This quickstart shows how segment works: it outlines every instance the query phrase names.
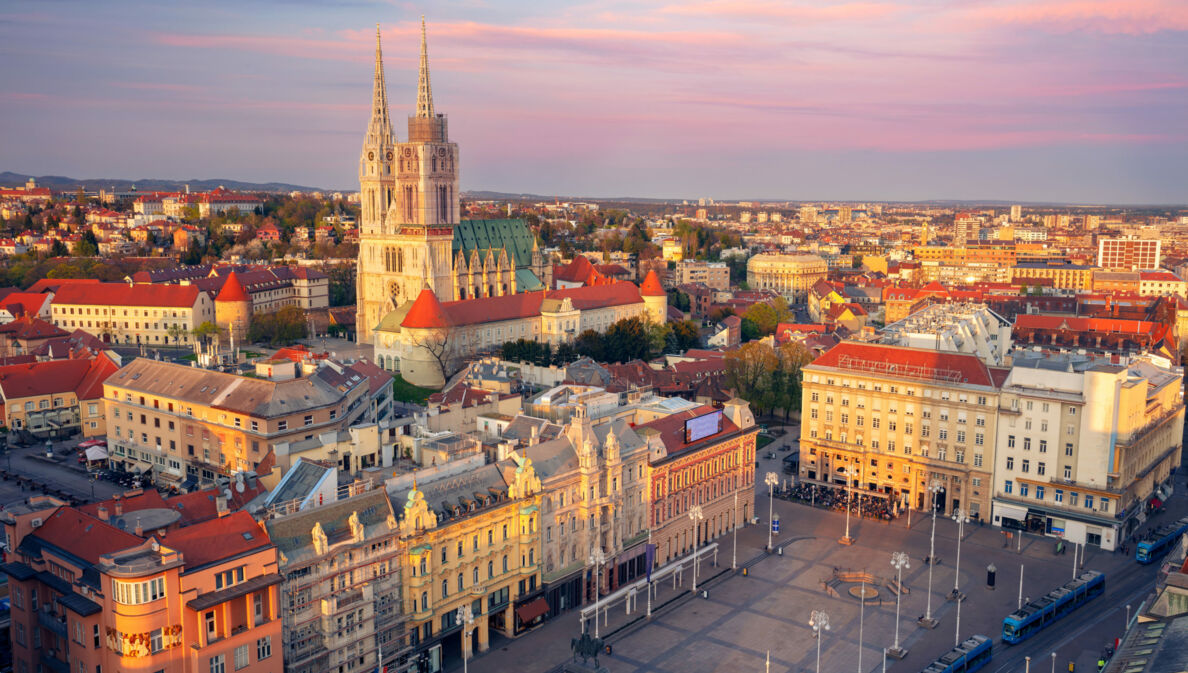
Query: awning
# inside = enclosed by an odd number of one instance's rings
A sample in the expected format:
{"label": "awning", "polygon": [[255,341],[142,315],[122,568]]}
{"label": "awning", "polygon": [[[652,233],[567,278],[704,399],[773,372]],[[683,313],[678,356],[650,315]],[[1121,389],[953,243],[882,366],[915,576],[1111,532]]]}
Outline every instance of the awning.
{"label": "awning", "polygon": [[1163,503],[1158,497],[1152,497],[1149,502],[1150,506],[1154,508],[1162,507]]}
{"label": "awning", "polygon": [[108,459],[108,454],[106,449],[100,446],[91,446],[86,449],[85,453],[87,461],[95,461]]}
{"label": "awning", "polygon": [[1025,521],[1028,511],[1026,508],[1000,503],[994,503],[995,514],[1002,517],[1010,518],[1021,522]]}
{"label": "awning", "polygon": [[543,597],[538,598],[516,608],[515,612],[521,623],[527,625],[548,612],[549,608],[547,600]]}

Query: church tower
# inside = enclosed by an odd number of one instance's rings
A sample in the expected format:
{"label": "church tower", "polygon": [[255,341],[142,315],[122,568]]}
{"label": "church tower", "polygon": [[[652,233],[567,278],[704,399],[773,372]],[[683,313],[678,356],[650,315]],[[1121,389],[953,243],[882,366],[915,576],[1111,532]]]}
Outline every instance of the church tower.
{"label": "church tower", "polygon": [[381,48],[380,31],[377,24],[375,64],[372,102],[369,121],[360,157],[359,170],[361,212],[360,217],[360,242],[357,272],[357,328],[360,341],[370,340],[370,330],[387,311],[383,277],[385,252],[383,220],[395,191],[394,165],[396,149],[396,138],[390,118]]}
{"label": "church tower", "polygon": [[[379,194],[386,209],[373,232],[363,226],[360,238],[358,338],[360,342],[370,341],[372,330],[388,312],[417,298],[424,288],[432,289],[437,296],[448,300],[454,298],[453,242],[454,228],[460,221],[458,165],[458,146],[448,140],[447,118],[434,110],[430,80],[425,23],[422,17],[418,91],[415,115],[408,118],[408,142],[394,144],[394,155],[386,152],[382,156],[394,158],[379,168],[389,171],[378,184]],[[377,62],[377,86],[382,87],[382,65]],[[366,199],[367,187],[361,172],[361,195]],[[363,163],[367,162],[369,148],[365,147]],[[387,122],[386,93],[383,120]]]}

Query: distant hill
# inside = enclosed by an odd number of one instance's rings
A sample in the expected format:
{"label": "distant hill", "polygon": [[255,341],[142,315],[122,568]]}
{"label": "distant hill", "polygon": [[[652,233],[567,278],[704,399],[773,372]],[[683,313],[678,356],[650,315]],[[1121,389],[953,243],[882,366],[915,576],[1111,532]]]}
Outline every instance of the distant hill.
{"label": "distant hill", "polygon": [[47,187],[56,192],[76,190],[80,186],[89,191],[105,190],[120,191],[130,191],[134,188],[138,191],[184,191],[187,184],[195,192],[208,191],[221,186],[234,191],[265,192],[316,191],[338,191],[278,182],[260,183],[245,182],[229,179],[208,179],[174,180],[151,178],[132,180],[113,178],[96,178],[80,179],[62,176],[32,176],[6,171],[0,173],[0,187],[22,187],[31,176],[39,186]]}

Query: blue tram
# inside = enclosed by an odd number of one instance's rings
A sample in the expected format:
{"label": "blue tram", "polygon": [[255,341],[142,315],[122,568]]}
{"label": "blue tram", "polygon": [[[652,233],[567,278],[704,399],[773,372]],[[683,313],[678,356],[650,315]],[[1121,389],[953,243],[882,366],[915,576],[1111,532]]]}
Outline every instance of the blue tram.
{"label": "blue tram", "polygon": [[1018,643],[1104,592],[1105,586],[1105,575],[1097,571],[1083,571],[1074,579],[1044,596],[1027,603],[1003,619],[1002,641],[1012,644]]}
{"label": "blue tram", "polygon": [[1148,532],[1141,541],[1137,544],[1135,557],[1136,561],[1142,564],[1149,564],[1156,560],[1171,549],[1179,538],[1188,531],[1188,516],[1176,522],[1166,524]]}
{"label": "blue tram", "polygon": [[990,661],[992,654],[992,640],[986,636],[978,635],[973,635],[925,668],[922,673],[971,673],[983,667]]}

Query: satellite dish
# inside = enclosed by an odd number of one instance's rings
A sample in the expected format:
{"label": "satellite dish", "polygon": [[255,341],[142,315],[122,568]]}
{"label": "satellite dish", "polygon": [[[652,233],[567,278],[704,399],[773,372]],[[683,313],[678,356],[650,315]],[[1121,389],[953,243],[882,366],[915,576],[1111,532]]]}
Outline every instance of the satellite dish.
{"label": "satellite dish", "polygon": [[223,495],[228,499],[232,497],[232,495],[231,490],[228,488],[223,491]]}
{"label": "satellite dish", "polygon": [[243,493],[245,489],[245,484],[241,481],[237,481],[235,488],[238,493]]}
{"label": "satellite dish", "polygon": [[237,483],[243,483],[244,477],[243,473],[241,472],[237,472],[235,476],[236,478]]}

